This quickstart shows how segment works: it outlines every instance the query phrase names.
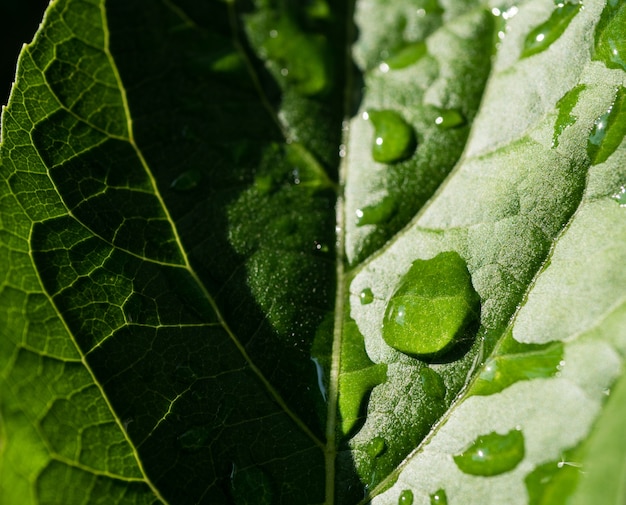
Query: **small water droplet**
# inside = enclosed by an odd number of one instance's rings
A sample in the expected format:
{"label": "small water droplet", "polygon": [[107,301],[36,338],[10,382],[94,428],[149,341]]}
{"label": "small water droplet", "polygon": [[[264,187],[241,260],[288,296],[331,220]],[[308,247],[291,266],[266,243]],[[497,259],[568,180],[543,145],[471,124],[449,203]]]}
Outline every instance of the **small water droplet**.
{"label": "small water droplet", "polygon": [[398,70],[408,67],[416,63],[427,54],[427,48],[425,42],[415,42],[417,43],[408,44],[401,48],[389,57],[385,62],[387,69]]}
{"label": "small water droplet", "polygon": [[370,458],[376,458],[381,456],[386,451],[387,447],[384,439],[380,436],[376,436],[369,442],[366,448],[366,451]]}
{"label": "small water droplet", "polygon": [[323,368],[320,362],[317,358],[311,357],[310,359],[314,364],[316,369],[318,384],[318,388],[325,402],[327,398],[327,391],[324,382],[324,377],[325,377]]}
{"label": "small water droplet", "polygon": [[457,252],[443,252],[430,260],[415,260],[389,301],[385,313],[382,331],[383,338],[392,348],[409,355],[421,357],[438,356],[450,349],[459,341],[464,329],[479,318],[480,310],[480,299],[473,287],[466,263]]}
{"label": "small water droplet", "polygon": [[548,20],[538,26],[529,33],[525,40],[521,56],[523,58],[531,56],[545,50],[554,42],[559,38],[582,7],[582,3],[572,3],[568,2],[563,4],[559,4],[548,19]]}
{"label": "small water droplet", "polygon": [[525,452],[523,432],[516,430],[512,430],[503,435],[493,432],[479,437],[461,454],[454,456],[454,460],[460,470],[467,474],[485,476],[493,476],[507,472],[515,468],[523,460]]}
{"label": "small water droplet", "polygon": [[448,503],[447,496],[444,489],[438,489],[434,494],[430,495],[430,504],[433,505],[447,505]]}
{"label": "small water droplet", "polygon": [[612,195],[612,198],[618,202],[622,207],[626,206],[626,186],[622,186],[618,192],[616,194]]}
{"label": "small water droplet", "polygon": [[435,119],[435,124],[439,127],[443,129],[448,129],[464,125],[466,121],[464,117],[459,110],[452,109],[446,110],[440,110],[438,115]]}
{"label": "small water droplet", "polygon": [[374,144],[372,148],[372,155],[375,161],[382,163],[394,163],[399,162],[408,158],[412,155],[417,145],[415,134],[413,127],[397,112],[389,110],[370,110],[367,115],[373,124],[375,132],[374,137]]}
{"label": "small water droplet", "polygon": [[356,222],[357,226],[360,226],[385,223],[397,212],[397,198],[395,198],[391,195],[388,195],[379,202],[375,204],[359,209],[355,213],[357,218]]}
{"label": "small water droplet", "polygon": [[185,191],[193,189],[197,187],[202,178],[202,173],[198,170],[192,169],[184,172],[171,183],[170,187],[177,191]]}
{"label": "small water droplet", "polygon": [[403,490],[400,494],[398,500],[398,505],[412,505],[414,501],[414,496],[412,491],[407,489],[408,490]]}
{"label": "small water droplet", "polygon": [[206,426],[197,426],[186,431],[178,437],[178,442],[181,448],[187,451],[194,452],[206,448],[206,443],[210,434],[210,429]]}
{"label": "small water droplet", "polygon": [[626,3],[620,0],[608,0],[606,4],[596,28],[595,39],[595,53],[592,59],[602,61],[609,68],[626,70],[626,39],[624,36],[624,26],[626,26]]}
{"label": "small water droplet", "polygon": [[607,160],[610,155],[618,148],[626,135],[626,88],[622,86],[618,89],[615,99],[613,103],[606,112],[596,119],[589,135],[587,146],[587,152],[593,165],[601,163]]}
{"label": "small water droplet", "polygon": [[369,288],[365,288],[360,292],[359,296],[360,302],[362,305],[366,305],[372,303],[374,299],[373,291]]}
{"label": "small water droplet", "polygon": [[419,372],[421,384],[424,391],[431,399],[442,400],[445,398],[446,388],[444,381],[440,375],[428,366],[424,366]]}

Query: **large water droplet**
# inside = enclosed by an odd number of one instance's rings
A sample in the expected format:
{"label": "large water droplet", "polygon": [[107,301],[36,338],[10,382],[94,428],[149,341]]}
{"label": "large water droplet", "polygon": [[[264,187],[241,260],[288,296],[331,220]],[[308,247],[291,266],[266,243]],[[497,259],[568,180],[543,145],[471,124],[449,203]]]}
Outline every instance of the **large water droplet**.
{"label": "large water droplet", "polygon": [[274,496],[270,480],[263,470],[255,466],[241,467],[234,465],[230,477],[230,485],[232,497],[235,505],[272,505]]}
{"label": "large water droplet", "polygon": [[369,110],[367,114],[374,126],[374,141],[372,149],[372,155],[375,161],[382,163],[395,163],[406,159],[412,155],[416,147],[417,143],[415,133],[413,127],[397,112],[389,110]]}
{"label": "large water droplet", "polygon": [[366,305],[372,303],[374,299],[374,296],[372,291],[371,288],[365,288],[360,292],[359,297],[360,301],[362,305]]}
{"label": "large water droplet", "polygon": [[398,50],[387,59],[385,63],[389,69],[396,70],[405,68],[419,61],[427,52],[427,48],[425,42],[418,42],[406,45]]}
{"label": "large water droplet", "polygon": [[372,224],[381,224],[386,222],[397,212],[397,198],[390,195],[388,195],[379,202],[373,205],[365,207],[356,211],[357,222],[357,226],[362,226]]}
{"label": "large water droplet", "polygon": [[480,310],[480,299],[473,287],[466,263],[457,252],[445,252],[429,260],[416,260],[402,279],[399,286],[390,299],[386,309],[382,331],[383,338],[389,345],[399,351],[413,356],[424,357],[437,356],[451,349],[462,337],[464,329],[479,318]]}
{"label": "large water droplet", "polygon": [[609,68],[626,70],[626,38],[624,35],[624,28],[626,25],[626,3],[622,0],[608,0],[602,14],[595,33],[596,42],[595,53],[593,59],[602,61]]}
{"label": "large water droplet", "polygon": [[203,176],[199,170],[192,169],[184,172],[180,175],[171,183],[170,187],[177,191],[185,191],[193,189],[197,187]]}
{"label": "large water droplet", "polygon": [[430,495],[430,504],[433,505],[447,505],[448,503],[447,496],[445,492],[445,490],[441,489],[437,490],[434,494]]}
{"label": "large water droplet", "polygon": [[556,105],[558,112],[558,116],[555,123],[552,146],[554,148],[558,146],[560,136],[565,129],[575,123],[577,118],[571,113],[578,102],[579,94],[586,89],[586,85],[578,85],[569,91],[558,101]]}
{"label": "large water droplet", "polygon": [[445,398],[446,388],[444,381],[440,375],[428,366],[424,366],[419,373],[422,386],[425,393],[433,399],[442,400]]}
{"label": "large water droplet", "polygon": [[506,434],[502,435],[495,432],[479,437],[461,454],[454,456],[454,460],[460,470],[467,474],[485,476],[493,476],[507,472],[515,468],[523,460],[525,452],[523,433],[519,430],[512,430]]}
{"label": "large water droplet", "polygon": [[403,490],[400,494],[398,500],[398,505],[412,505],[414,501],[414,496],[412,491],[407,489],[408,490]]}
{"label": "large water droplet", "polygon": [[626,88],[622,86],[618,89],[614,102],[604,114],[597,118],[590,133],[587,146],[587,152],[592,164],[598,164],[604,162],[619,146],[626,135]]}
{"label": "large water droplet", "polygon": [[561,36],[580,9],[582,5],[581,3],[570,3],[559,4],[548,19],[548,20],[538,26],[529,33],[525,40],[521,56],[523,58],[531,56],[545,50],[555,41]]}
{"label": "large water droplet", "polygon": [[210,434],[209,428],[205,426],[198,426],[190,429],[178,436],[178,442],[181,448],[188,451],[193,452],[206,448],[206,443]]}

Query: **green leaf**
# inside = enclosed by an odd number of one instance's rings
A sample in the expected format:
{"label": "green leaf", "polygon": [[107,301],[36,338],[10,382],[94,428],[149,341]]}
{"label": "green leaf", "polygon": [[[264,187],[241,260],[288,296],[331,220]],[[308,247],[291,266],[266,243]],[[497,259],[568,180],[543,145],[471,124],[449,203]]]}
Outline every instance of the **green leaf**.
{"label": "green leaf", "polygon": [[623,4],[617,0],[559,4],[545,1],[415,0],[294,1],[290,0],[57,0],[51,3],[34,41],[23,48],[11,97],[3,112],[0,151],[0,307],[0,503],[33,505],[116,504],[323,504],[330,505],[435,503],[500,504],[620,503],[624,498],[624,358],[626,354],[626,144]]}

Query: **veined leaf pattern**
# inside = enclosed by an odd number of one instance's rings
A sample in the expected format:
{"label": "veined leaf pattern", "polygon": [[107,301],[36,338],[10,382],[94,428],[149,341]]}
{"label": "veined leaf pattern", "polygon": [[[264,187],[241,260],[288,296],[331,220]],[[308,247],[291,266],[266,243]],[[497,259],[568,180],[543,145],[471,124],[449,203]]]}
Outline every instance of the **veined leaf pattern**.
{"label": "veined leaf pattern", "polygon": [[620,486],[603,484],[607,458],[624,459],[616,418],[622,415],[626,248],[624,134],[624,5],[617,0],[555,3],[550,1],[370,0],[347,1],[233,0],[56,0],[51,3],[34,41],[23,49],[10,102],[3,112],[0,175],[0,335],[0,501],[4,503],[229,504],[488,503],[537,504],[602,502],[621,495]]}

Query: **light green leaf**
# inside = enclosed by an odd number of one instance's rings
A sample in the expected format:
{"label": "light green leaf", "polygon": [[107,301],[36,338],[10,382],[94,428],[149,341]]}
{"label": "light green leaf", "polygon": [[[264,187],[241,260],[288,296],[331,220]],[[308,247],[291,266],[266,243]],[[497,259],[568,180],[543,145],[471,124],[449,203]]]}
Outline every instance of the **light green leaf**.
{"label": "light green leaf", "polygon": [[501,504],[621,503],[624,499],[624,357],[626,353],[626,191],[624,5],[618,0],[576,2],[459,0],[358,0],[345,2],[273,0],[54,0],[33,42],[23,49],[10,101],[3,111],[0,151],[0,310],[0,503],[33,505],[126,504]]}

